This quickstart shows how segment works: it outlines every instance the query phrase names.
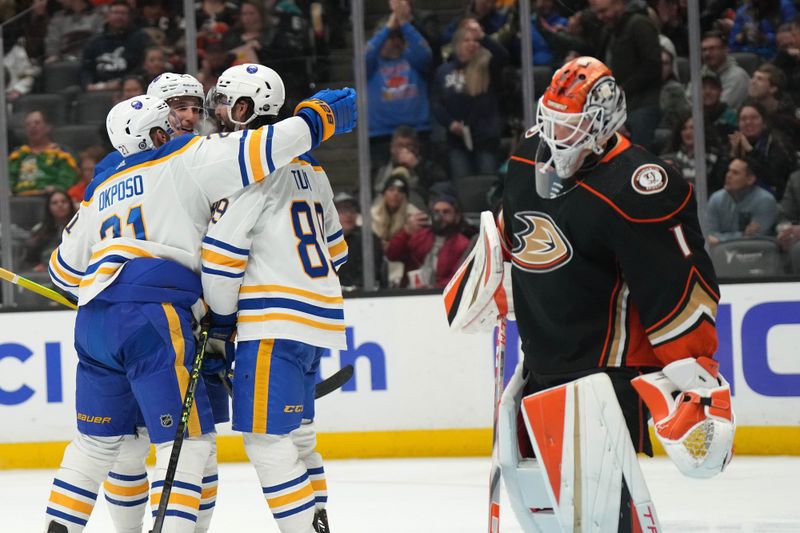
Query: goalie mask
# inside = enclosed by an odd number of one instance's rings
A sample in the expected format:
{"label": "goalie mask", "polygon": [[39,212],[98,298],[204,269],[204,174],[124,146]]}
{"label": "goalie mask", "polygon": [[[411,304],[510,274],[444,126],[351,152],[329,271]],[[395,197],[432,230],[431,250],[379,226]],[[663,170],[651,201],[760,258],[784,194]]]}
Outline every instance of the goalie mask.
{"label": "goalie mask", "polygon": [[[285,89],[281,77],[271,68],[256,64],[243,64],[228,68],[219,78],[215,87],[210,90],[206,99],[206,104],[211,113],[215,113],[228,126],[232,125],[236,129],[243,129],[258,116],[277,116],[285,100]],[[234,108],[243,98],[249,104],[250,114],[242,119],[234,116]]]}
{"label": "goalie mask", "polygon": [[626,103],[624,94],[607,66],[595,58],[579,57],[567,63],[556,72],[537,106],[536,127],[540,137],[536,158],[536,190],[541,198],[551,198],[568,191],[561,182],[574,176],[590,154],[602,155],[606,144],[626,120]]}

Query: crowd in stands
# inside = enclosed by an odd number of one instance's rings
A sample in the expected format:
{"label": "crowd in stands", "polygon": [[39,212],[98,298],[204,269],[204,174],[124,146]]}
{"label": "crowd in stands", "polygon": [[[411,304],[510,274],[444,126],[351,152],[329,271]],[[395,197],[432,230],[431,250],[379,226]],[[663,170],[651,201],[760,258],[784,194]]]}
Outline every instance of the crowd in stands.
{"label": "crowd in stands", "polygon": [[[514,0],[446,0],[450,9],[437,9],[440,2],[417,0],[368,1],[366,60],[369,138],[374,203],[370,209],[377,280],[382,287],[444,287],[471,244],[477,211],[496,208],[502,194],[504,168],[513,146],[526,127],[522,118],[520,13]],[[38,225],[26,228],[24,251],[16,254],[28,269],[37,267],[66,215],[61,204],[67,197],[74,209],[92,175],[94,165],[110,148],[103,133],[104,113],[114,102],[144,92],[149,81],[165,72],[186,72],[182,3],[174,0],[34,0],[16,7],[34,6],[22,23],[6,30],[5,66],[13,148],[9,160],[12,194],[48,198]],[[747,239],[758,239],[782,252],[786,270],[800,273],[800,41],[800,0],[701,0],[702,99],[705,127],[708,245],[722,248]],[[689,182],[697,182],[690,99],[686,2],[682,0],[534,0],[530,19],[536,92],[540,95],[557,66],[578,55],[595,55],[608,64],[627,95],[628,119],[624,133],[634,142],[657,152]],[[276,68],[287,85],[285,113],[322,83],[353,81],[332,76],[334,51],[347,48],[349,3],[343,0],[201,0],[196,3],[199,79],[208,90],[228,66],[255,61]],[[352,253],[341,275],[345,287],[361,286],[361,218],[355,180],[335,184],[340,220]],[[94,129],[93,135],[58,136],[60,126],[82,124]],[[56,94],[69,110],[51,109],[35,96]]]}

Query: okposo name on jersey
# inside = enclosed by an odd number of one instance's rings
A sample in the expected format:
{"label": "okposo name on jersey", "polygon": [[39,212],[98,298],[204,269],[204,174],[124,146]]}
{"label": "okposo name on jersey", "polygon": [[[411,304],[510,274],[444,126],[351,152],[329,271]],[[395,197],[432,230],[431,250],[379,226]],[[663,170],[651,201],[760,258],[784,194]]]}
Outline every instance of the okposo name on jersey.
{"label": "okposo name on jersey", "polygon": [[102,211],[117,202],[135,196],[142,195],[144,191],[142,177],[141,175],[135,175],[112,184],[107,188],[99,193],[99,211]]}

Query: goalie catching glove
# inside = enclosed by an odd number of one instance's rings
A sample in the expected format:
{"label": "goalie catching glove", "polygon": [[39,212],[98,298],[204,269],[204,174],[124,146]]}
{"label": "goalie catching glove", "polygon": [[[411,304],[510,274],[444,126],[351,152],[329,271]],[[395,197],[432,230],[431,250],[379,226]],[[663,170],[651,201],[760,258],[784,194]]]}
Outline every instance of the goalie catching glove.
{"label": "goalie catching glove", "polygon": [[707,357],[681,359],[671,363],[658,372],[646,374],[633,379],[632,383],[652,414],[656,435],[671,459],[685,476],[697,478],[709,478],[723,471],[732,458],[735,421],[731,405],[731,397],[729,384],[718,371],[718,363]]}
{"label": "goalie catching glove", "polygon": [[510,263],[504,263],[500,235],[491,212],[485,211],[481,213],[480,234],[475,246],[446,287],[443,295],[449,325],[452,330],[473,333],[483,331],[491,331],[497,324],[498,318],[504,316],[513,320],[513,307],[511,283]]}

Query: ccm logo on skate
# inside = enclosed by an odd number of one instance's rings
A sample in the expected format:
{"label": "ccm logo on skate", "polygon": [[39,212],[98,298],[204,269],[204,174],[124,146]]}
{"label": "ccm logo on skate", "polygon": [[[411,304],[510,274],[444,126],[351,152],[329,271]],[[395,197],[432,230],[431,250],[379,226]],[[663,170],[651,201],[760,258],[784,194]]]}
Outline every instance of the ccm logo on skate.
{"label": "ccm logo on skate", "polygon": [[81,413],[77,413],[77,420],[88,423],[106,424],[111,422],[111,417],[91,416]]}
{"label": "ccm logo on skate", "polygon": [[523,223],[523,228],[514,233],[514,241],[512,249],[512,261],[515,266],[529,272],[540,273],[552,271],[566,264],[571,258],[573,253],[571,245],[550,216],[542,212],[524,211],[514,215],[518,222]]}
{"label": "ccm logo on skate", "polygon": [[284,408],[284,412],[287,413],[302,413],[303,411],[303,405],[301,404],[299,405],[286,405]]}

